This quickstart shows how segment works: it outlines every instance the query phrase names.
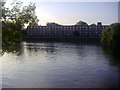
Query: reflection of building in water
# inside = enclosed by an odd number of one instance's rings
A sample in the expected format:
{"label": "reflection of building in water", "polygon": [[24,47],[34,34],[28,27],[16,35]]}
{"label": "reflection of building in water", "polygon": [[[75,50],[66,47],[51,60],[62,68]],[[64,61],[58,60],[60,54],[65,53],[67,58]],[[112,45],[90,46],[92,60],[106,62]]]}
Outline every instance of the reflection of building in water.
{"label": "reflection of building in water", "polygon": [[33,51],[36,52],[40,51],[44,51],[48,53],[52,53],[56,51],[55,48],[54,44],[52,43],[47,44],[49,45],[40,45],[36,43],[32,43],[34,44],[30,44],[26,45],[26,49],[29,51]]}
{"label": "reflection of building in water", "polygon": [[109,26],[107,25],[102,25],[101,21],[100,23],[99,21],[96,26],[95,24],[89,25],[77,25],[79,24],[69,26],[65,26],[54,23],[47,23],[47,25],[45,26],[28,26],[26,32],[27,35],[30,36],[59,36],[57,37],[66,36],[100,36],[102,29],[106,28],[107,27]]}

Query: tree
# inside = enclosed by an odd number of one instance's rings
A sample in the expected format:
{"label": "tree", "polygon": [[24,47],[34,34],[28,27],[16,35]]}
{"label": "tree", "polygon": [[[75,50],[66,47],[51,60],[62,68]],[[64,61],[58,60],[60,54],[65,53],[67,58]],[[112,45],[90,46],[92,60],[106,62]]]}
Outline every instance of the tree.
{"label": "tree", "polygon": [[23,33],[22,29],[23,30],[25,24],[37,25],[39,24],[37,24],[39,20],[38,20],[36,15],[35,12],[36,7],[34,3],[31,3],[27,6],[23,6],[23,2],[17,1],[15,2],[14,2],[11,4],[12,8],[10,9],[11,8],[7,8],[3,5],[5,5],[5,3],[2,4],[2,20],[3,20],[2,22],[3,26],[2,24],[3,36],[3,41],[2,43],[6,45],[7,44],[12,44],[10,43],[21,41],[23,36],[22,31]]}
{"label": "tree", "polygon": [[112,24],[108,27],[103,30],[102,29],[101,38],[102,43],[108,46],[120,46],[120,23],[114,23]]}
{"label": "tree", "polygon": [[94,24],[89,25],[92,26],[97,26],[97,25],[93,23]]}
{"label": "tree", "polygon": [[37,24],[39,20],[38,21],[37,17],[35,13],[35,9],[36,9],[35,3],[31,3],[27,6],[23,6],[23,2],[17,1],[18,2],[14,2],[10,5],[12,5],[12,9],[6,8],[4,8],[3,13],[3,17],[4,21],[7,21],[17,23],[15,24],[19,25],[19,29],[21,30],[24,26],[26,24],[35,24],[33,23]]}
{"label": "tree", "polygon": [[83,26],[87,26],[89,25],[85,22],[81,21],[77,22],[75,25]]}
{"label": "tree", "polygon": [[29,22],[29,26],[39,26],[38,23],[34,22],[30,23]]}
{"label": "tree", "polygon": [[7,23],[3,23],[2,28],[3,29],[2,34],[2,41],[3,45],[8,45],[14,43],[12,42],[17,42],[21,41],[23,36],[22,31],[17,30],[19,29],[19,26],[14,23],[5,22]]}

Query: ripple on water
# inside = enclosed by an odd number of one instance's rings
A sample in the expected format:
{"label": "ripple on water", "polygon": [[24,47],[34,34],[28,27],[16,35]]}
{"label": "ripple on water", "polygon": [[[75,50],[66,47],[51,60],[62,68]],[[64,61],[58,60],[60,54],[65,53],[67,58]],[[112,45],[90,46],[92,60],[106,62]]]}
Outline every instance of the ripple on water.
{"label": "ripple on water", "polygon": [[23,47],[20,55],[18,56],[14,53],[6,53],[1,57],[3,57],[4,74],[7,77],[3,77],[3,86],[6,87],[11,88],[22,87],[23,86],[27,88],[53,88],[66,87],[75,88],[73,87],[80,88],[86,88],[84,87],[93,88],[98,88],[113,87],[117,87],[117,83],[118,75],[116,70],[118,66],[114,66],[114,67],[109,64],[110,60],[108,60],[112,57],[106,58],[106,56],[102,50],[101,46],[91,45],[87,44],[83,44],[57,43],[25,43],[27,44],[23,44]]}

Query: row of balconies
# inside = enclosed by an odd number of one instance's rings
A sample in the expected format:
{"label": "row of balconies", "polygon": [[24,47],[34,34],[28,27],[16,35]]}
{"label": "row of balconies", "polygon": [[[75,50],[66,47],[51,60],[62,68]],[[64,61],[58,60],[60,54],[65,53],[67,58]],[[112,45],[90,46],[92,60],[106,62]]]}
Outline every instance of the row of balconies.
{"label": "row of balconies", "polygon": [[41,26],[31,26],[33,27],[28,26],[28,29],[39,28],[58,28],[58,29],[62,28],[60,29],[65,28],[70,28],[68,29],[73,28],[106,28],[108,26],[61,26],[53,27]]}
{"label": "row of balconies", "polygon": [[[52,32],[56,33],[65,32],[65,33],[76,32],[74,31],[45,31],[41,30],[43,31],[37,31],[39,30],[36,31],[30,30],[26,32],[37,33],[54,33]],[[99,30],[95,30],[91,31],[83,30],[85,31],[79,31],[82,32],[101,32]]]}
{"label": "row of balconies", "polygon": [[[41,32],[43,33],[39,32],[27,32],[28,35],[33,33],[35,34],[39,33],[37,34],[51,34],[51,32]],[[59,32],[54,32],[54,34],[62,34],[60,33],[72,34],[73,32],[72,33],[68,32],[70,33],[62,32],[57,33]],[[101,33],[99,32],[79,32],[79,34],[86,33]]]}
{"label": "row of balconies", "polygon": [[27,31],[38,31],[36,30],[41,31],[47,31],[45,30],[50,31],[64,31],[62,30],[67,31],[84,31],[84,30],[88,31],[92,31],[97,30],[95,31],[102,30],[103,28],[89,29],[91,28],[87,29],[87,28],[82,29],[84,28],[76,29],[71,29],[73,28],[67,29],[63,29],[65,28],[59,29],[55,28],[49,29],[51,28],[45,29],[47,28],[41,29],[43,28],[39,29],[27,29]]}
{"label": "row of balconies", "polygon": [[59,32],[57,33],[62,32],[67,32],[67,33],[76,31],[83,32],[100,32],[102,30],[96,30],[98,29],[93,30],[95,29],[89,30],[85,29],[87,30],[74,30],[76,29],[72,30],[53,30],[49,29],[51,30],[27,30],[27,32],[42,32],[40,33],[45,32]]}

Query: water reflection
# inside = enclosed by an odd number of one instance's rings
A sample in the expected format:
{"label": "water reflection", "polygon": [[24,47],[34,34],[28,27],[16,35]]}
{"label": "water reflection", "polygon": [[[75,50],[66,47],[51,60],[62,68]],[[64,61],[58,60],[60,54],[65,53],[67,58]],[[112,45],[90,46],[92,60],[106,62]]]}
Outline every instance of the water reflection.
{"label": "water reflection", "polygon": [[33,50],[35,52],[41,51],[45,51],[49,53],[51,53],[55,52],[55,48],[54,43],[47,43],[47,45],[42,45],[38,43],[33,43],[26,45],[26,47],[28,51],[32,51]]}
{"label": "water reflection", "polygon": [[15,44],[3,45],[2,48],[2,55],[5,53],[14,53],[19,56],[22,54],[22,48],[21,43],[17,43],[19,44]]}
{"label": "water reflection", "polygon": [[[74,49],[72,48],[76,49],[72,51],[77,51],[75,52],[70,53],[71,55],[75,53],[79,56],[79,59],[83,59],[81,58],[86,56],[86,52],[87,54],[89,53],[93,53],[92,52],[91,48],[95,48],[96,46],[96,50],[95,50],[97,54],[95,55],[100,55],[100,52],[103,51],[104,55],[108,58],[110,58],[106,60],[109,60],[109,64],[113,66],[116,66],[120,64],[120,60],[119,49],[106,47],[101,46],[100,43],[75,43],[76,42],[72,43],[68,43],[62,42],[64,43],[46,42],[48,43],[40,42],[33,42],[35,43],[29,42],[31,43],[21,42],[23,43],[15,44],[14,44],[2,46],[2,56],[5,53],[13,53],[18,56],[21,56],[22,54],[26,54],[25,55],[29,53],[30,57],[32,54],[39,55],[40,53],[44,53],[43,52],[47,54],[45,55],[50,55],[48,56],[54,55],[54,58],[57,53],[58,55],[57,51],[58,53],[57,49],[58,50],[58,45],[62,45],[60,46],[59,47],[59,48],[63,48],[62,44],[63,45],[64,45],[66,51],[69,52],[69,49]],[[63,51],[62,53],[64,53]],[[92,47],[89,47],[90,46]],[[97,48],[98,47],[100,48]],[[90,52],[89,51],[90,49]]]}
{"label": "water reflection", "polygon": [[108,47],[102,46],[103,51],[105,55],[109,58],[109,64],[113,66],[117,66],[120,65],[120,54],[119,53],[120,49],[118,48],[112,47]]}
{"label": "water reflection", "polygon": [[[118,71],[116,70],[119,62],[117,62],[114,58],[109,56],[102,48],[100,44],[75,43],[53,42],[32,42],[26,43],[28,42],[22,42],[21,44],[17,45],[15,45],[15,48],[11,47],[7,48],[4,47],[4,52],[7,52],[2,55],[3,61],[3,87],[20,88],[71,88],[87,88],[85,87],[92,88],[109,88],[118,87]],[[20,54],[16,54],[17,51]],[[118,64],[115,64],[113,63],[117,63]],[[120,57],[116,58],[119,59],[119,58]],[[112,63],[112,64],[108,64],[111,63]]]}

